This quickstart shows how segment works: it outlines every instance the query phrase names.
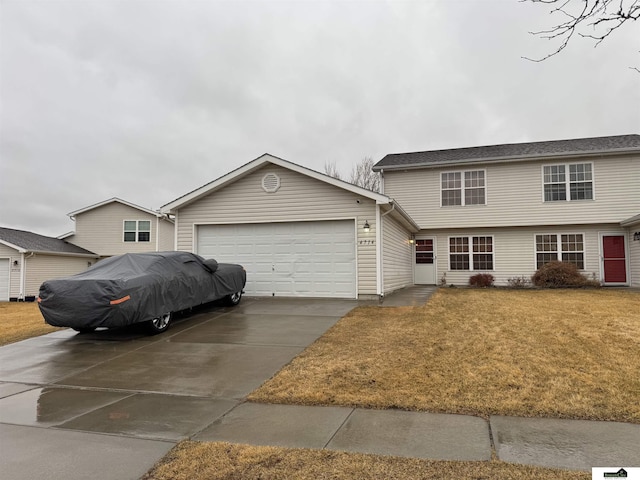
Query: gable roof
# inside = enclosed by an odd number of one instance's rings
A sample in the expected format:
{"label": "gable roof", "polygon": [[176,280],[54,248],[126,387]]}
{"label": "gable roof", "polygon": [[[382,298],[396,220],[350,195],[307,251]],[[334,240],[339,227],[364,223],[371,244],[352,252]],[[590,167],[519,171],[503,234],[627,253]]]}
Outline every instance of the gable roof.
{"label": "gable roof", "polygon": [[116,197],[114,197],[103,201],[66,214],[73,219],[76,215],[98,208],[111,203],[119,203],[138,210],[151,215],[161,218],[166,218],[164,215],[157,211],[154,211],[137,205],[126,201]]}
{"label": "gable roof", "polygon": [[413,168],[433,168],[445,165],[479,162],[491,162],[522,161],[534,159],[556,158],[598,155],[633,153],[640,153],[640,135],[632,134],[615,136],[512,144],[485,146],[393,154],[388,154],[373,167],[373,171]]}
{"label": "gable roof", "polygon": [[279,158],[266,153],[246,164],[215,180],[165,205],[161,208],[161,212],[166,213],[170,213],[220,189],[260,168],[266,164],[270,163],[332,185],[370,199],[374,200],[379,204],[388,204],[392,199],[389,197],[310,169]]}
{"label": "gable roof", "polygon": [[72,244],[60,239],[49,237],[26,231],[0,227],[0,243],[15,249],[21,253],[50,253],[64,255],[85,256],[98,257],[95,253]]}

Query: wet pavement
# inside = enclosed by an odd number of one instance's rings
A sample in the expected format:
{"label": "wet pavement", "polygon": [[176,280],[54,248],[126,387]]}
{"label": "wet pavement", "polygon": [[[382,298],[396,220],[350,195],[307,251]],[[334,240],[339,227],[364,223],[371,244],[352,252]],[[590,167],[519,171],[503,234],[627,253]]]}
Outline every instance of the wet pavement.
{"label": "wet pavement", "polygon": [[[308,407],[246,403],[244,397],[284,366],[359,303],[379,303],[342,300],[247,298],[237,307],[207,306],[177,320],[165,334],[150,337],[135,329],[80,334],[67,330],[0,347],[0,471],[5,479],[57,478],[138,479],[181,439],[216,440],[254,444],[329,449],[450,460],[490,460],[494,448],[498,458],[511,462],[585,470],[597,465],[637,466],[640,425],[560,420],[493,417],[489,421],[471,416],[330,407]],[[384,305],[425,303],[435,288],[417,287],[386,297]]]}

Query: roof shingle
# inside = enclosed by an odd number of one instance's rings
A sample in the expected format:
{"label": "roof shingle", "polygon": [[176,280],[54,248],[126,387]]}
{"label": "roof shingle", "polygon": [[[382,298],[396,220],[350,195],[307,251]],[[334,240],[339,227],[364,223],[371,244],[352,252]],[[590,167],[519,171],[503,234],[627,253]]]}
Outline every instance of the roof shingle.
{"label": "roof shingle", "polygon": [[640,152],[640,135],[633,134],[615,136],[539,142],[485,146],[393,154],[388,154],[374,166],[374,171],[386,168],[398,168],[416,166],[435,166],[443,164],[478,161],[521,160],[545,157],[556,157],[586,154],[636,151]]}
{"label": "roof shingle", "polygon": [[0,240],[2,240],[30,252],[45,252],[84,255],[97,255],[92,252],[60,239],[45,236],[26,231],[12,229],[8,228],[0,227]]}

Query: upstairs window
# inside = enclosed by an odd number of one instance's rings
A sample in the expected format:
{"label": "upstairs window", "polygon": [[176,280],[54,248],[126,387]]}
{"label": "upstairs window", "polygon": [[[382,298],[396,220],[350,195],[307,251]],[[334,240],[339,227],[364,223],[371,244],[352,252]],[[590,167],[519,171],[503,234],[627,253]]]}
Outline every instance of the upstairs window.
{"label": "upstairs window", "polygon": [[452,172],[446,172],[441,174],[441,198],[442,206],[475,205],[482,205],[486,203],[485,198],[485,170],[474,170],[476,171]]}
{"label": "upstairs window", "polygon": [[593,199],[593,184],[592,163],[583,163],[581,164],[573,164],[549,165],[543,167],[544,202],[556,201],[577,200],[589,200]]}
{"label": "upstairs window", "polygon": [[124,220],[124,242],[149,242],[150,240],[151,222],[147,220],[144,221],[142,220],[137,221],[133,220]]}

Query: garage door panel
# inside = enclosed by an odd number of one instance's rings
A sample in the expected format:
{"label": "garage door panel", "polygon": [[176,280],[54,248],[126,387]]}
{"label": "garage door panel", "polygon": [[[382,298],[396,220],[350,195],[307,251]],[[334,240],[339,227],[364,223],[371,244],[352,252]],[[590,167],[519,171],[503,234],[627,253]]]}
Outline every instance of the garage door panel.
{"label": "garage door panel", "polygon": [[265,224],[219,225],[206,225],[198,227],[198,253],[208,258],[215,258],[220,262],[241,263],[247,271],[247,285],[244,291],[249,295],[268,295],[354,298],[356,294],[355,228],[354,221],[341,221],[297,222]]}

